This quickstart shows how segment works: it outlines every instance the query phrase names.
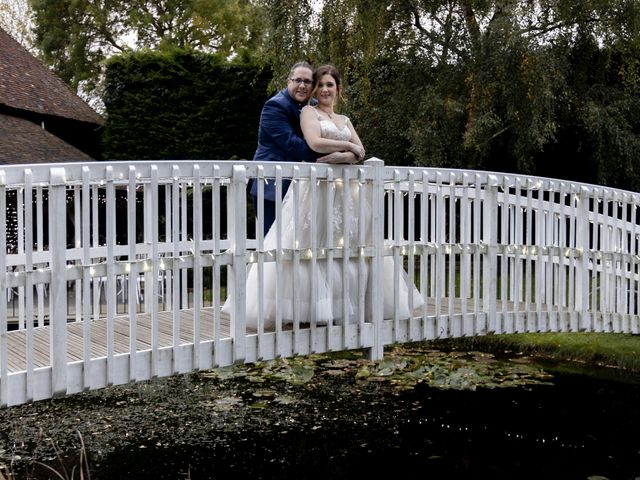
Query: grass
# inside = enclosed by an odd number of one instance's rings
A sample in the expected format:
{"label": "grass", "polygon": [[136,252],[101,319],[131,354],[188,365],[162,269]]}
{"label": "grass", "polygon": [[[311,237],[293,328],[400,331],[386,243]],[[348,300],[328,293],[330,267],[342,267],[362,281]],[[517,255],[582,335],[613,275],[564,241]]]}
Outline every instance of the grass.
{"label": "grass", "polygon": [[492,335],[480,337],[458,339],[447,341],[453,348],[471,350],[514,351],[533,356],[562,360],[574,361],[599,366],[615,367],[633,372],[640,372],[640,335],[607,333],[528,333],[520,334]]}

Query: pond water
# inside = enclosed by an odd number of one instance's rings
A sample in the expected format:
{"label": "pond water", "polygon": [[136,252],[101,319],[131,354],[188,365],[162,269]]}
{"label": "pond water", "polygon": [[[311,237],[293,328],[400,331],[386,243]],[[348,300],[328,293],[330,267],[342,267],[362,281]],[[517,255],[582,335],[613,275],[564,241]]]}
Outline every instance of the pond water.
{"label": "pond water", "polygon": [[154,446],[143,451],[129,449],[114,452],[103,462],[104,470],[94,478],[189,478],[323,479],[374,478],[410,474],[409,478],[449,479],[454,478],[530,479],[640,479],[640,386],[635,377],[620,375],[589,376],[577,373],[556,373],[548,384],[489,389],[480,387],[474,391],[436,388],[420,383],[412,389],[391,392],[385,388],[361,389],[351,396],[336,395],[330,381],[311,392],[311,402],[305,402],[305,417],[287,416],[267,429],[260,423],[250,422],[246,429],[204,439],[197,445]]}
{"label": "pond water", "polygon": [[[15,427],[12,435],[33,435],[36,427],[63,442],[79,429],[88,451],[92,479],[215,479],[236,478],[273,479],[417,478],[434,479],[640,479],[640,383],[636,376],[604,369],[599,372],[579,366],[568,372],[565,364],[539,364],[524,358],[498,359],[478,353],[468,355],[405,350],[372,367],[360,358],[306,358],[162,380],[141,386],[128,386],[25,407],[20,414],[22,429]],[[78,460],[70,445],[58,447],[68,454],[67,472]],[[26,442],[25,450],[31,448],[33,457],[46,458],[47,453]],[[30,434],[25,425],[40,414],[41,420]],[[56,460],[49,455],[49,464],[56,467]],[[47,478],[41,470],[35,478]]]}

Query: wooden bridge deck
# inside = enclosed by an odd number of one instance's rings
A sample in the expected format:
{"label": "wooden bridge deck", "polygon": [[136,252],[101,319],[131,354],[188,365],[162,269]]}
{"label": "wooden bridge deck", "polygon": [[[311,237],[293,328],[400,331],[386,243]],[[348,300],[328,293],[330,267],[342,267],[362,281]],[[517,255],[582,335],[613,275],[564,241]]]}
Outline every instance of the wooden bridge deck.
{"label": "wooden bridge deck", "polygon": [[[27,330],[14,330],[7,333],[9,372],[17,372],[26,370],[26,354]],[[33,328],[34,369],[50,365],[50,326]],[[99,358],[107,356],[107,318],[92,320],[90,325],[91,341],[91,358]],[[83,360],[83,332],[84,326],[82,322],[69,322],[67,326],[68,362]],[[130,320],[128,315],[121,315],[114,318],[114,354],[128,353],[130,349]],[[136,313],[136,335],[137,351],[151,350],[152,344],[152,332],[151,313]],[[173,311],[159,311],[158,316],[158,348],[173,346]],[[180,344],[193,343],[194,309],[180,310]],[[212,307],[205,307],[200,310],[200,341],[214,340],[214,316]],[[221,312],[220,317],[220,339],[230,338],[230,318]],[[461,299],[456,299],[453,303],[453,315],[473,311],[473,301],[468,301],[465,309]],[[427,316],[436,316],[436,303],[434,299],[427,299]],[[449,299],[443,299],[440,303],[440,315],[448,315]],[[414,312],[414,317],[421,317],[423,313],[421,308]],[[521,302],[518,307],[521,312],[525,313],[525,304]],[[507,310],[513,311],[513,302],[509,302]],[[247,335],[256,334],[255,330],[247,329]],[[300,329],[309,328],[308,324],[302,323]],[[498,301],[497,306],[498,311],[502,310],[502,304]],[[292,329],[291,325],[283,325],[284,330]],[[532,304],[531,311],[535,310]]]}
{"label": "wooden bridge deck", "polygon": [[[26,369],[25,351],[27,330],[8,331],[8,363],[10,372],[22,371]],[[34,367],[38,368],[50,365],[50,326],[33,328]],[[92,320],[90,325],[92,358],[98,358],[107,356],[107,318],[101,318],[97,321]],[[67,326],[67,346],[69,362],[83,360],[83,332],[84,326],[82,322],[69,322]],[[130,319],[128,315],[114,317],[114,354],[128,353],[130,349]],[[152,330],[151,313],[136,313],[136,342],[138,351],[152,349]],[[158,315],[158,348],[173,345],[173,311],[160,311]],[[213,309],[209,307],[200,309],[200,336],[202,341],[212,340],[214,333]],[[193,342],[193,309],[180,310],[180,343]],[[221,315],[220,330],[221,338],[229,338],[229,316]]]}

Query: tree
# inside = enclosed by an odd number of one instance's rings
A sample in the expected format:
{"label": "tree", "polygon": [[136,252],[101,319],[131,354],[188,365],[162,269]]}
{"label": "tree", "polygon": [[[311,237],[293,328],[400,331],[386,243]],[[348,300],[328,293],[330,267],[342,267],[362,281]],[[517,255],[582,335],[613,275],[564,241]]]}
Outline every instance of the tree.
{"label": "tree", "polygon": [[[475,168],[554,175],[561,163],[561,174],[572,179],[591,171],[590,181],[601,180],[616,184],[634,177],[629,172],[640,171],[640,166],[632,153],[638,138],[637,97],[640,74],[640,8],[634,0],[583,0],[577,3],[552,0],[390,0],[384,3],[371,0],[338,0],[324,3],[323,9],[300,16],[293,15],[296,2],[283,0],[281,7],[296,24],[288,25],[288,32],[303,31],[309,34],[299,38],[295,57],[322,63],[329,60],[347,74],[350,102],[348,106],[369,152],[392,163]],[[291,41],[290,36],[273,37],[276,67],[294,62],[291,51],[276,46]],[[585,89],[578,88],[578,72],[588,71],[596,59],[604,70],[601,78],[585,77]],[[591,42],[595,49],[594,55],[577,56],[584,42]],[[621,162],[625,174],[612,176]],[[587,169],[576,167],[585,162]]]}
{"label": "tree", "polygon": [[[388,91],[381,92],[378,87],[383,88],[389,84],[380,85],[375,79],[395,78],[392,73],[396,60],[404,55],[400,52],[415,36],[411,25],[406,21],[405,14],[387,10],[387,4],[374,0],[337,0],[325,3],[321,9],[313,8],[311,1],[279,0],[264,0],[265,11],[269,12],[268,36],[269,42],[267,49],[274,73],[273,87],[281,85],[293,63],[304,59],[317,66],[326,63],[334,64],[342,72],[346,86],[344,94],[346,101],[340,108],[351,117],[366,145],[368,153],[389,160],[387,153],[393,152],[394,148],[384,141],[391,136],[382,134],[383,125],[393,132],[393,141],[397,140],[401,151],[407,152],[407,146],[401,133],[405,127],[402,115],[388,115],[388,98],[381,98],[378,94],[394,94]],[[407,96],[403,94],[395,97],[396,100],[406,100]]]}
{"label": "tree", "polygon": [[338,0],[320,2],[303,0],[30,0],[35,10],[36,38],[47,62],[72,85],[93,89],[102,77],[103,61],[114,53],[136,48],[152,48],[165,51],[185,47],[221,54],[225,58],[250,52],[275,72],[269,89],[282,86],[292,63],[305,59],[313,64],[334,63],[344,74],[347,102],[340,107],[354,121],[370,155],[378,156],[393,164],[477,168],[557,176],[640,188],[640,164],[636,154],[640,132],[638,99],[640,91],[640,4],[634,0],[582,0],[578,2],[551,0]]}
{"label": "tree", "polygon": [[637,28],[638,13],[635,4],[626,0],[597,0],[580,2],[459,0],[446,2],[404,0],[395,4],[395,8],[409,11],[415,28],[419,54],[428,58],[422,63],[433,70],[429,83],[420,88],[421,107],[416,120],[408,131],[417,162],[427,165],[462,166],[536,173],[536,159],[555,141],[559,126],[558,118],[573,98],[566,80],[571,68],[569,58],[579,31],[593,38],[604,39],[607,45],[613,45]]}
{"label": "tree", "polygon": [[260,49],[263,32],[260,9],[250,0],[30,0],[34,12],[36,41],[46,62],[53,66],[55,72],[76,89],[81,85],[85,91],[91,91],[100,83],[103,70],[103,61],[113,55],[137,49],[167,49],[188,47],[207,52],[218,52],[225,56],[240,54],[246,50],[255,51]]}

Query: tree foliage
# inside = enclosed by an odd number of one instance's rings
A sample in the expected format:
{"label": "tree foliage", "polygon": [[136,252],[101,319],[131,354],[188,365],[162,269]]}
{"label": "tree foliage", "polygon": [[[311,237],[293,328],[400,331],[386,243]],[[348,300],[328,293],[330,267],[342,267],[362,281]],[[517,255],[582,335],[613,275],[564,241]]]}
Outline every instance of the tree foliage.
{"label": "tree foliage", "polygon": [[[279,27],[284,34],[274,39],[274,68],[284,68],[302,57],[316,63],[332,62],[345,73],[349,84],[347,108],[356,122],[369,154],[377,155],[391,163],[475,168],[540,174],[606,182],[626,187],[640,186],[640,165],[636,154],[639,130],[637,101],[640,75],[640,9],[633,0],[585,0],[578,2],[560,2],[556,0],[392,0],[383,3],[371,0],[338,0],[326,3],[319,11],[297,16],[298,1],[282,0],[270,28]],[[303,31],[308,34],[298,37],[295,52],[277,46],[291,43],[295,33]],[[284,17],[298,19],[296,25],[278,23]]]}
{"label": "tree foliage", "polygon": [[552,0],[379,0],[110,0],[30,0],[35,10],[36,38],[47,62],[73,86],[83,82],[91,89],[101,77],[103,60],[114,53],[146,47],[163,51],[187,47],[228,57],[249,51],[274,71],[270,89],[281,86],[292,63],[305,59],[313,64],[333,63],[344,73],[346,102],[340,107],[355,123],[369,153],[392,164],[474,168],[527,173],[597,182],[630,188],[640,188],[640,160],[637,154],[640,131],[640,4],[635,0],[582,0],[575,2]]}
{"label": "tree foliage", "polygon": [[260,9],[249,0],[30,0],[34,12],[36,41],[46,62],[54,67],[55,72],[75,88],[82,83],[89,92],[99,83],[103,69],[102,62],[112,55],[134,50],[153,49],[191,48],[208,52],[217,52],[225,56],[260,50],[263,32]]}

